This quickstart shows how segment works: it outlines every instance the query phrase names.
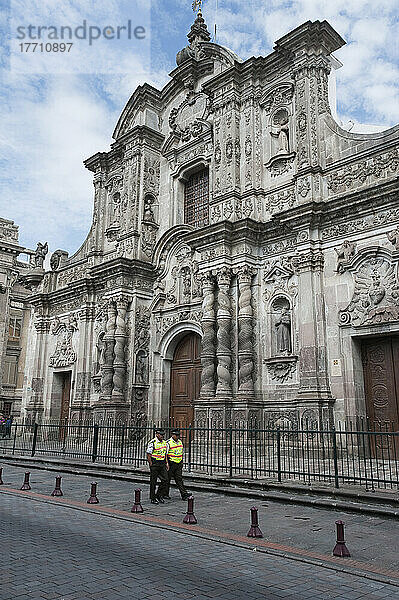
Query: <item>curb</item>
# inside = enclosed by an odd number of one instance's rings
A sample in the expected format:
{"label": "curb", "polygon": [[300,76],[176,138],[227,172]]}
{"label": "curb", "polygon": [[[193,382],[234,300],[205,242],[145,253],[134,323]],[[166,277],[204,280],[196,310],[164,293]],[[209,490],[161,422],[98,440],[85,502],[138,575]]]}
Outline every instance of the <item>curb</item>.
{"label": "curb", "polygon": [[62,506],[67,509],[99,515],[124,521],[138,523],[146,526],[170,531],[214,542],[245,549],[252,552],[256,551],[264,554],[317,566],[321,568],[344,573],[393,586],[399,588],[399,579],[393,579],[383,574],[345,565],[341,562],[334,562],[347,559],[339,559],[323,560],[323,558],[312,558],[300,555],[300,548],[297,553],[259,546],[259,541],[250,539],[247,543],[226,537],[222,537],[211,532],[196,531],[194,526],[183,526],[176,522],[162,523],[148,517],[144,520],[134,514],[113,510],[105,510],[96,506],[86,506],[79,503],[71,504],[63,500],[55,500],[49,496],[37,495],[30,493],[21,493],[17,490],[0,490],[1,494],[32,500],[41,503]]}
{"label": "curb", "polygon": [[[360,496],[363,501],[359,500],[359,494],[345,491],[343,500],[326,496],[327,492],[332,495],[332,491],[314,488],[310,491],[296,486],[287,487],[285,491],[279,491],[264,489],[253,490],[243,486],[244,483],[250,483],[242,480],[237,483],[235,480],[227,485],[224,479],[215,479],[209,484],[210,478],[185,473],[185,479],[189,484],[190,489],[197,491],[203,491],[238,497],[273,501],[286,504],[298,504],[318,508],[348,512],[394,519],[399,519],[399,501],[394,498],[385,499],[382,495],[372,499],[376,499],[376,504],[366,504],[364,497]],[[56,459],[50,459],[21,456],[0,455],[2,462],[15,466],[34,468],[94,477],[100,477],[138,483],[148,483],[149,476],[146,470],[96,464],[92,467],[85,463],[73,463]],[[270,484],[260,484],[267,488]]]}

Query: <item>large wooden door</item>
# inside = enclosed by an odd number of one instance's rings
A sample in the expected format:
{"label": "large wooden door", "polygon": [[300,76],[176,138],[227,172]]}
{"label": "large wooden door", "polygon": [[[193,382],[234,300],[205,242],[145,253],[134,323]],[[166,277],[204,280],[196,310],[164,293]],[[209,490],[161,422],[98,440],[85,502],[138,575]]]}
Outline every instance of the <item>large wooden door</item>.
{"label": "large wooden door", "polygon": [[171,420],[182,427],[186,427],[193,423],[194,413],[193,402],[199,396],[200,390],[201,366],[200,359],[201,345],[201,341],[199,336],[195,334],[189,334],[182,339],[177,346],[174,355],[171,372],[171,390],[170,413]]}
{"label": "large wooden door", "polygon": [[388,423],[393,423],[395,431],[399,429],[399,338],[391,337],[384,337],[363,342],[363,358],[365,385],[367,414],[371,422],[383,424]]}

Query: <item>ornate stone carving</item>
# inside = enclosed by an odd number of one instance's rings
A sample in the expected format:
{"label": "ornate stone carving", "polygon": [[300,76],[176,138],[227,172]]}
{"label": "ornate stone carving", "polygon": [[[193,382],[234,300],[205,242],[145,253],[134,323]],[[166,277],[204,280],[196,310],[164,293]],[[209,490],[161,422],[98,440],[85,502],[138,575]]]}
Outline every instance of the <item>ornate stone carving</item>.
{"label": "ornate stone carving", "polygon": [[136,353],[140,350],[146,350],[149,348],[150,338],[150,326],[151,312],[149,308],[142,306],[136,310],[135,335],[134,349]]}
{"label": "ornate stone carving", "polygon": [[18,242],[18,227],[11,221],[0,218],[0,239],[10,242]]}
{"label": "ornate stone carving", "polygon": [[297,282],[291,280],[291,279],[295,273],[295,269],[292,263],[293,261],[293,256],[283,256],[277,259],[265,262],[263,280],[266,288],[263,293],[263,299],[267,301],[278,292],[288,292],[293,299],[297,296]]}
{"label": "ornate stone carving", "polygon": [[43,268],[44,261],[46,256],[48,252],[48,243],[43,244],[40,242],[38,242],[34,257],[35,265],[36,268]]}
{"label": "ornate stone carving", "polygon": [[201,360],[202,369],[201,376],[201,395],[206,396],[215,394],[215,353],[216,349],[215,344],[215,279],[211,273],[207,273],[202,276],[203,298],[202,311],[203,315],[202,319],[203,339],[202,337]]}
{"label": "ornate stone carving", "polygon": [[123,396],[125,391],[126,379],[126,366],[125,349],[127,333],[126,332],[126,317],[127,309],[131,299],[121,296],[115,300],[116,308],[116,323],[114,337],[115,341],[114,350],[114,359],[113,366],[114,370],[112,396]]}
{"label": "ornate stone carving", "polygon": [[179,310],[178,312],[171,315],[164,316],[160,316],[156,317],[155,324],[156,330],[158,334],[162,336],[167,331],[176,324],[183,321],[189,321],[197,323],[202,323],[202,310],[193,310]]}
{"label": "ornate stone carving", "polygon": [[277,145],[275,151],[273,155],[279,154],[280,155],[288,155],[290,151],[289,146],[289,118],[287,110],[281,109],[274,114],[272,124],[272,129],[270,132],[271,136],[276,139]]}
{"label": "ornate stone carving", "polygon": [[290,208],[295,205],[296,201],[295,192],[293,188],[289,188],[269,195],[262,201],[262,199],[258,199],[258,210],[261,211],[263,206],[267,212],[274,214],[283,210]]}
{"label": "ornate stone carving", "polygon": [[227,267],[222,267],[217,274],[218,290],[217,327],[217,375],[218,379],[217,384],[217,394],[224,395],[231,394],[231,322],[232,317],[231,312],[231,304],[229,292],[232,273]]}
{"label": "ornate stone carving", "polygon": [[62,267],[65,261],[67,260],[68,256],[68,252],[61,250],[56,250],[52,255],[50,261],[50,266],[53,271],[55,271],[61,267]]}
{"label": "ornate stone carving", "polygon": [[362,161],[354,164],[349,164],[342,169],[328,177],[327,182],[328,188],[335,193],[340,193],[352,188],[362,186],[371,178],[379,179],[388,178],[399,171],[399,149],[395,149],[391,151]]}
{"label": "ornate stone carving", "polygon": [[252,297],[251,285],[253,276],[255,275],[255,271],[251,268],[247,266],[243,266],[237,272],[237,277],[239,290],[238,311],[238,353],[239,371],[238,375],[239,385],[239,391],[246,391],[253,392],[254,386],[253,378],[254,366],[253,353],[254,341],[253,320]]}
{"label": "ornate stone carving", "polygon": [[145,156],[144,161],[144,191],[149,192],[157,196],[159,191],[160,165],[159,159],[155,157]]}
{"label": "ornate stone carving", "polygon": [[55,352],[50,358],[49,365],[51,367],[66,367],[76,362],[77,356],[72,344],[73,333],[78,329],[77,318],[72,314],[67,321],[61,321],[57,316],[54,320],[51,329],[51,333],[57,337]]}
{"label": "ornate stone carving", "polygon": [[340,325],[352,324],[354,326],[370,325],[399,320],[399,286],[394,266],[385,258],[367,258],[355,273],[355,287],[352,299],[348,306],[339,313]]}
{"label": "ornate stone carving", "polygon": [[370,215],[360,218],[354,219],[350,217],[353,213],[353,208],[351,207],[340,213],[340,218],[346,218],[340,223],[334,223],[322,229],[322,239],[325,240],[330,239],[357,232],[370,230],[399,221],[399,208],[393,208],[386,210],[382,210]]}
{"label": "ornate stone carving", "polygon": [[148,353],[144,350],[139,350],[136,355],[135,376],[135,384],[146,385],[148,382]]}
{"label": "ornate stone carving", "polygon": [[109,300],[107,307],[107,316],[106,329],[104,337],[105,348],[104,353],[104,361],[101,367],[101,393],[102,397],[111,397],[113,386],[113,377],[114,373],[113,369],[114,357],[115,336],[116,322],[116,310],[113,302]]}
{"label": "ornate stone carving", "polygon": [[74,400],[75,403],[82,402],[90,402],[91,380],[92,382],[91,374],[87,372],[81,372],[77,373]]}
{"label": "ornate stone carving", "polygon": [[288,357],[274,358],[264,359],[264,362],[267,366],[268,371],[271,379],[276,381],[279,383],[284,383],[292,379],[294,374],[296,370],[297,358],[296,356],[290,356]]}
{"label": "ornate stone carving", "polygon": [[142,233],[141,246],[142,250],[148,257],[152,256],[156,243],[157,236],[157,232],[159,227],[156,223],[146,222],[142,225]]}
{"label": "ornate stone carving", "polygon": [[264,106],[266,112],[269,113],[273,111],[277,107],[284,105],[288,105],[292,101],[294,89],[292,84],[287,83],[280,86],[274,90],[268,93],[261,102],[261,105]]}
{"label": "ornate stone carving", "polygon": [[340,248],[335,248],[337,255],[337,266],[336,271],[341,274],[345,271],[345,266],[350,260],[354,256],[356,249],[356,243],[345,240],[342,244]]}
{"label": "ornate stone carving", "polygon": [[399,226],[394,230],[392,231],[387,233],[387,237],[390,242],[394,245],[395,249],[399,251]]}

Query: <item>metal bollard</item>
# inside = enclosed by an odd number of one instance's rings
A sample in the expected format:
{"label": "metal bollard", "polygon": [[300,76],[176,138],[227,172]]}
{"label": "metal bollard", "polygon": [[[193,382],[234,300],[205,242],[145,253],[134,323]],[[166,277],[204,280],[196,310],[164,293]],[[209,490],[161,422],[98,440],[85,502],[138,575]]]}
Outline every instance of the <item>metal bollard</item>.
{"label": "metal bollard", "polygon": [[4,485],[4,484],[2,477],[2,473],[3,469],[4,468],[0,467],[0,485]]}
{"label": "metal bollard", "polygon": [[88,504],[95,504],[99,503],[99,500],[97,496],[97,483],[92,483],[91,486],[91,490],[89,499],[87,501]]}
{"label": "metal bollard", "polygon": [[336,526],[337,537],[336,544],[333,550],[333,555],[340,557],[351,557],[350,553],[345,543],[344,532],[344,522],[340,520],[335,522]]}
{"label": "metal bollard", "polygon": [[20,489],[24,491],[29,490],[31,490],[31,487],[29,482],[30,476],[30,472],[27,472],[25,473],[24,482],[21,488]]}
{"label": "metal bollard", "polygon": [[256,507],[252,507],[251,510],[251,526],[247,534],[247,537],[258,538],[263,538],[263,536],[262,532],[259,527],[258,514],[258,510]]}
{"label": "metal bollard", "polygon": [[141,502],[141,489],[136,489],[135,492],[135,497],[134,504],[131,510],[132,513],[143,513],[143,508]]}
{"label": "metal bollard", "polygon": [[188,524],[197,524],[197,520],[194,514],[194,499],[191,495],[188,499],[188,504],[187,513],[183,520],[183,523]]}
{"label": "metal bollard", "polygon": [[61,476],[57,476],[55,479],[55,488],[51,495],[51,496],[55,497],[59,497],[63,496],[63,493],[61,489]]}

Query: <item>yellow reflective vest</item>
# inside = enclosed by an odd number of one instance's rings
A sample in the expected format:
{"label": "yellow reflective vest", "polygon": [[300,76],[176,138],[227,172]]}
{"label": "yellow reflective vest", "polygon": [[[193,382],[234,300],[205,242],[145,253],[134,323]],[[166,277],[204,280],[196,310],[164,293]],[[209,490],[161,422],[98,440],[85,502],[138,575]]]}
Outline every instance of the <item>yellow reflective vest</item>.
{"label": "yellow reflective vest", "polygon": [[156,438],[155,437],[152,441],[154,448],[153,446],[153,451],[151,455],[154,460],[164,460],[166,455],[167,449],[167,442],[166,440],[160,441]]}
{"label": "yellow reflective vest", "polygon": [[167,443],[168,443],[168,459],[173,462],[178,463],[182,462],[183,456],[183,444],[181,440],[180,439],[176,442],[173,438],[170,438]]}

